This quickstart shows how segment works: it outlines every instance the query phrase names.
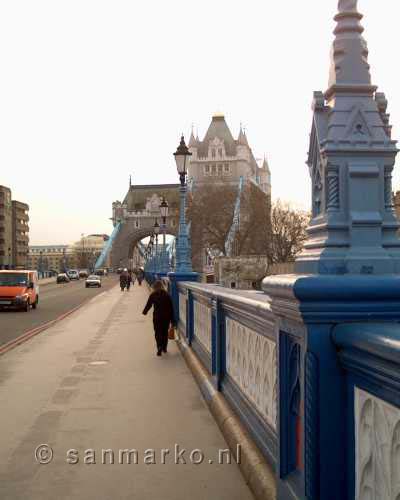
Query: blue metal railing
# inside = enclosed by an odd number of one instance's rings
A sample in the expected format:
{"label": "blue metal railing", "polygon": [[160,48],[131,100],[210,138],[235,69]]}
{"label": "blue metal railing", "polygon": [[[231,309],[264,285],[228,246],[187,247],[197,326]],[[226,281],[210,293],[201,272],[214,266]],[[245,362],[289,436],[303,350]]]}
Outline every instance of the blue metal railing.
{"label": "blue metal railing", "polygon": [[113,231],[109,239],[106,243],[102,251],[95,264],[95,269],[99,269],[99,268],[103,267],[107,257],[112,248],[113,243],[115,239],[118,234],[122,224],[121,222],[118,222]]}

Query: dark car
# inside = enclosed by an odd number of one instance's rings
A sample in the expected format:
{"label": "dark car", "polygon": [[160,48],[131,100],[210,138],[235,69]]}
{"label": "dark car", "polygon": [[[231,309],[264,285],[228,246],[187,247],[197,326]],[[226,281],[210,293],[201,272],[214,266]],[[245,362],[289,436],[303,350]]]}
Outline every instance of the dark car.
{"label": "dark car", "polygon": [[56,280],[57,284],[62,283],[67,283],[71,281],[66,273],[61,273],[57,275],[57,279]]}

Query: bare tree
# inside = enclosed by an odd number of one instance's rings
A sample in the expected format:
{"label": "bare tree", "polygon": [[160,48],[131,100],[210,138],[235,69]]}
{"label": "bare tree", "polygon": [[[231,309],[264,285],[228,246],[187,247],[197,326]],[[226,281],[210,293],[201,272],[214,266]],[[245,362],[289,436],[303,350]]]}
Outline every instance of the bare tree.
{"label": "bare tree", "polygon": [[[236,202],[238,195],[238,186],[209,184],[197,187],[188,202],[188,219],[191,223],[192,253],[193,266],[197,270],[201,270],[202,262],[202,251],[207,247],[222,255],[226,255],[226,244],[233,222]],[[240,216],[240,223],[234,235],[233,246],[233,255],[267,255],[269,247],[270,233],[270,197],[263,192],[260,188],[251,182],[246,182],[241,195]]]}
{"label": "bare tree", "polygon": [[247,183],[244,188],[241,199],[241,210],[239,230],[236,235],[235,242],[235,255],[268,255],[269,244],[271,232],[270,214],[271,208],[270,196],[265,193],[257,186],[252,183]]}
{"label": "bare tree", "polygon": [[287,203],[278,200],[274,204],[271,211],[271,222],[270,261],[272,263],[278,263],[293,262],[296,256],[302,249],[304,242],[307,237],[306,229],[308,225],[310,218],[309,214],[303,211],[299,211],[294,209]]}
{"label": "bare tree", "polygon": [[203,247],[206,245],[213,249],[225,254],[225,243],[231,227],[233,219],[235,202],[237,197],[237,187],[222,185],[210,185],[198,187],[189,200],[187,213],[188,219],[191,223],[191,231],[193,254],[198,246]]}

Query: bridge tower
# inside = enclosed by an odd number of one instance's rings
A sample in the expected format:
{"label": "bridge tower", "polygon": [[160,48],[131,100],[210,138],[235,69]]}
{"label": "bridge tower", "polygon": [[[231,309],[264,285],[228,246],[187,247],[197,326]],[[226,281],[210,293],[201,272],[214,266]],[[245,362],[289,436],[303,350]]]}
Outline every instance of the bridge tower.
{"label": "bridge tower", "polygon": [[129,189],[123,201],[115,201],[112,206],[113,213],[112,218],[114,226],[120,225],[120,228],[114,240],[111,252],[111,260],[113,268],[124,267],[129,267],[131,259],[133,255],[134,249],[142,239],[151,235],[153,231],[155,220],[161,221],[160,205],[164,197],[168,201],[169,207],[169,216],[167,220],[167,233],[176,236],[178,230],[179,210],[179,184],[152,185],[132,185],[130,181]]}

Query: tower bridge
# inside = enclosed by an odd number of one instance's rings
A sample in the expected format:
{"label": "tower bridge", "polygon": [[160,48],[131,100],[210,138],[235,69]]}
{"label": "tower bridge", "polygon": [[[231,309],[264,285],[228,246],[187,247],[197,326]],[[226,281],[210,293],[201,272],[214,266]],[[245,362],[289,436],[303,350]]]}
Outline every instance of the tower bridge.
{"label": "tower bridge", "polygon": [[179,184],[133,185],[130,183],[128,191],[123,201],[115,201],[112,205],[112,219],[114,227],[118,229],[112,243],[111,256],[111,260],[113,268],[120,267],[127,267],[132,256],[135,248],[142,239],[151,236],[156,219],[160,222],[161,218],[160,205],[163,199],[167,200],[169,207],[169,215],[166,222],[166,233],[170,235],[176,236],[178,230],[179,208]]}

